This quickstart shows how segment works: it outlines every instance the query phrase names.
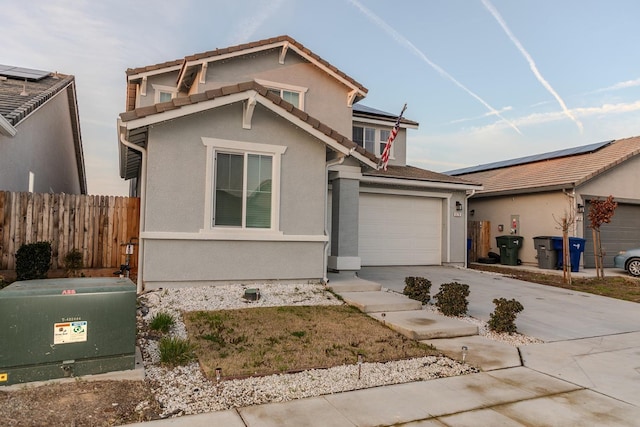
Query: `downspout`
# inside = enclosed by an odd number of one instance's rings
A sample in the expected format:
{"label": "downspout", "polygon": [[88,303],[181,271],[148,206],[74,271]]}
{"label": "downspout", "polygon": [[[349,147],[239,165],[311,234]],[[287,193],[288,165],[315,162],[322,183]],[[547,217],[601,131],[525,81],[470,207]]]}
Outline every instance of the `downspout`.
{"label": "downspout", "polygon": [[324,248],[323,267],[323,284],[327,285],[329,281],[327,275],[328,259],[328,255],[330,239],[328,227],[328,194],[329,180],[328,182],[329,169],[334,166],[342,164],[345,161],[346,155],[342,155],[342,156],[335,160],[327,162],[325,168],[325,178],[326,188],[324,194],[325,219],[324,234],[327,238],[324,244]]}
{"label": "downspout", "polygon": [[140,192],[140,222],[139,227],[140,237],[138,243],[138,264],[137,287],[137,293],[139,294],[144,290],[143,271],[144,238],[141,236],[145,230],[145,217],[146,195],[146,150],[143,148],[126,140],[124,134],[120,132],[120,142],[125,146],[141,154],[141,169]]}
{"label": "downspout", "polygon": [[464,244],[465,250],[464,269],[468,268],[468,261],[469,257],[468,250],[469,252],[468,245],[468,216],[469,208],[468,210],[469,205],[468,201],[471,197],[475,195],[476,190],[474,189],[469,191],[471,192],[465,196],[464,223],[464,233],[465,239]]}

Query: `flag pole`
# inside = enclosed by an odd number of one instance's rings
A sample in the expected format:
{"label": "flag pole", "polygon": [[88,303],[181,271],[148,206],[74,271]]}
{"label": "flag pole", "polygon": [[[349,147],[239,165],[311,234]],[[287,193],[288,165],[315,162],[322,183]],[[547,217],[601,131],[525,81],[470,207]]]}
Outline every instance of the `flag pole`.
{"label": "flag pole", "polygon": [[400,123],[407,108],[407,103],[405,103],[403,107],[389,136],[387,143],[378,163],[377,170],[380,170],[381,168],[386,171],[387,169],[387,164],[389,159],[391,146],[398,132],[400,127]]}

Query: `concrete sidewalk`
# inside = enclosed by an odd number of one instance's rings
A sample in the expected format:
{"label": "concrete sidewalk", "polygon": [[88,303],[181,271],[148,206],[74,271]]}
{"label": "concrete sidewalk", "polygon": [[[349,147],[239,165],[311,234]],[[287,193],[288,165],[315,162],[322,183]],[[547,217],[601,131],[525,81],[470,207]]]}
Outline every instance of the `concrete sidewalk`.
{"label": "concrete sidewalk", "polygon": [[[485,319],[493,309],[492,299],[496,297],[518,298],[526,308],[517,318],[518,330],[549,342],[516,348],[475,335],[426,341],[459,360],[462,345],[468,348],[467,361],[481,368],[482,373],[373,388],[292,401],[241,408],[234,410],[175,418],[133,425],[148,426],[222,426],[237,427],[310,426],[363,427],[403,425],[408,426],[580,426],[590,425],[636,426],[640,417],[640,357],[640,310],[637,304],[534,284],[470,270],[444,267],[386,267],[377,269],[363,268],[360,274],[366,281],[351,277],[344,281],[344,293],[366,288],[365,292],[376,292],[375,283],[390,289],[404,287],[404,277],[412,275],[428,277],[436,288],[441,283],[456,281],[469,284],[471,289],[469,311],[472,316]],[[403,311],[389,311],[376,302],[370,305],[385,310],[385,322]],[[372,316],[382,319],[381,312],[372,312]],[[370,300],[372,296],[363,294],[362,299]],[[378,297],[383,298],[386,292],[379,292]]]}

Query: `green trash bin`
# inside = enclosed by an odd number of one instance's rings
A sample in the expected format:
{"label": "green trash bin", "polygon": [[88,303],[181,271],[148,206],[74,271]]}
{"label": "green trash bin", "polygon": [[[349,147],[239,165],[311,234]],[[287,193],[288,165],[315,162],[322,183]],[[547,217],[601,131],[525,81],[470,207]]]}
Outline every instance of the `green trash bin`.
{"label": "green trash bin", "polygon": [[500,250],[500,263],[504,265],[518,265],[518,252],[523,242],[523,236],[506,235],[504,236],[497,236],[496,238],[497,244]]}

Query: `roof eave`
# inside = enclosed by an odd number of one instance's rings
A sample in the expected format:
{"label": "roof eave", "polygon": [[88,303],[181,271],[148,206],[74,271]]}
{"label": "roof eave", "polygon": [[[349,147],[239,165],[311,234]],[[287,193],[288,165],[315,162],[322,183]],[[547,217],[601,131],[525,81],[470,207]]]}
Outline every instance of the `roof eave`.
{"label": "roof eave", "polygon": [[379,176],[363,175],[360,181],[364,183],[377,184],[382,184],[398,186],[404,186],[426,188],[432,188],[454,190],[472,190],[479,191],[483,189],[483,186],[478,184],[451,183],[439,181],[421,180],[416,179],[400,178],[387,177]]}
{"label": "roof eave", "polygon": [[0,115],[0,133],[6,136],[10,137],[14,137],[17,133],[17,131],[15,127],[11,125],[11,123],[7,121],[4,117]]}

